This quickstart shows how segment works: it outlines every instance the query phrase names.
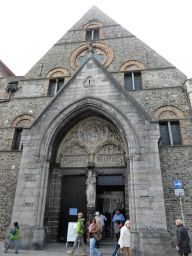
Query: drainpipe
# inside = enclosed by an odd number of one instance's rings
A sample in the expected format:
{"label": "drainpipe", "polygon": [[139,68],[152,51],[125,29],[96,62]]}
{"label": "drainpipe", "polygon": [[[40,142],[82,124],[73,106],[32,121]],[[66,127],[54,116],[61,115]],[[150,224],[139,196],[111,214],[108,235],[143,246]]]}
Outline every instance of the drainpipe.
{"label": "drainpipe", "polygon": [[8,98],[6,99],[0,99],[0,103],[6,102],[10,100],[11,91],[10,89],[8,96]]}

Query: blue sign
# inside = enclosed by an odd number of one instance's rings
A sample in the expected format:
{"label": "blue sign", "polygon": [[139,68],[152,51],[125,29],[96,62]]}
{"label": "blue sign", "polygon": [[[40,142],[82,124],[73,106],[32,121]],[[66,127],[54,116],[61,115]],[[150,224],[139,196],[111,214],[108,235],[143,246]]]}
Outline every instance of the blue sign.
{"label": "blue sign", "polygon": [[174,183],[174,186],[178,189],[182,188],[183,184],[180,180],[176,180]]}
{"label": "blue sign", "polygon": [[77,213],[78,209],[76,208],[69,208],[69,215],[77,215]]}

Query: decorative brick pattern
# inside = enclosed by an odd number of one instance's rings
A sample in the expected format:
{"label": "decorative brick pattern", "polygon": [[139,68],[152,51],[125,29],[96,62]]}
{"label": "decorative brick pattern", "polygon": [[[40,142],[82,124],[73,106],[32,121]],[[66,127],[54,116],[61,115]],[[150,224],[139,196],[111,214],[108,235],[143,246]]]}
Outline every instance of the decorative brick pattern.
{"label": "decorative brick pattern", "polygon": [[[126,62],[120,67],[120,71],[122,72],[129,71],[133,71],[145,69],[145,65],[142,63],[138,61],[133,60],[135,61],[130,61]],[[141,71],[142,87],[144,90],[145,88],[145,71]],[[121,78],[122,76],[121,82],[123,85],[124,87],[124,77],[122,74]]]}
{"label": "decorative brick pattern", "polygon": [[15,119],[13,120],[15,121],[13,121],[11,126],[14,127],[27,127],[34,119],[35,118],[31,115],[24,115],[20,116]]}
{"label": "decorative brick pattern", "polygon": [[69,76],[69,73],[67,69],[63,68],[56,68],[48,72],[48,75],[47,73],[46,78],[54,77],[58,77],[62,76],[66,77]]}
{"label": "decorative brick pattern", "polygon": [[176,117],[177,118],[185,118],[185,117],[182,111],[175,107],[171,106],[164,106],[166,107],[162,107],[157,110],[156,111],[154,114],[154,118],[163,119],[171,119]]}
{"label": "decorative brick pattern", "polygon": [[104,25],[100,22],[96,21],[91,21],[89,22],[83,26],[83,29],[94,28],[101,27]]}
{"label": "decorative brick pattern", "polygon": [[138,70],[145,69],[146,68],[144,64],[138,61],[134,60],[135,61],[130,61],[126,62],[120,67],[120,71],[125,71],[134,70]]}
{"label": "decorative brick pattern", "polygon": [[[105,53],[105,59],[101,64],[106,67],[108,67],[111,63],[113,60],[113,51],[111,47],[103,43],[97,42],[91,43],[96,51],[98,48],[98,52],[100,50]],[[76,49],[75,50],[71,55],[69,60],[69,64],[71,68],[75,70],[79,68],[80,67],[80,63],[79,65],[77,61],[78,56],[84,51],[89,49],[90,43],[86,43]]]}

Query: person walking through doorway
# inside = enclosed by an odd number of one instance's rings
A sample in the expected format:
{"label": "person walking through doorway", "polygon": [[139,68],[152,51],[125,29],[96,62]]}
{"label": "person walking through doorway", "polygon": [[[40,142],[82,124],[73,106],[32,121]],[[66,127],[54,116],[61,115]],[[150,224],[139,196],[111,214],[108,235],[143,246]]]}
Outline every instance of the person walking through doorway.
{"label": "person walking through doorway", "polygon": [[121,227],[120,220],[116,220],[116,226],[117,226],[115,235],[116,237],[117,242],[116,240],[116,242],[115,249],[112,255],[113,256],[115,256],[117,252],[120,247],[120,245],[118,243],[120,236],[120,230],[122,226]]}
{"label": "person walking through doorway", "polygon": [[122,213],[121,215],[119,208],[118,210],[117,208],[116,213],[113,217],[112,221],[114,224],[114,231],[115,231],[117,226],[116,225],[116,220],[120,220],[120,224],[123,226],[124,221],[125,223],[125,219],[123,215]]}
{"label": "person walking through doorway", "polygon": [[98,232],[99,230],[98,225],[96,223],[96,219],[94,218],[93,218],[90,220],[89,231],[88,239],[86,240],[90,241],[90,256],[94,255],[93,254],[94,251],[97,255],[102,256],[102,255],[94,246],[96,242],[96,239],[99,239],[99,232]]}
{"label": "person walking through doorway", "polygon": [[79,239],[80,241],[80,242],[83,247],[84,252],[80,255],[84,256],[88,255],[87,254],[86,248],[84,243],[83,236],[83,231],[84,225],[85,219],[83,217],[83,213],[79,212],[81,213],[78,213],[78,219],[76,232],[76,236],[72,251],[70,251],[66,252],[70,255],[74,255],[73,254],[77,246]]}
{"label": "person walking through doorway", "polygon": [[122,228],[121,227],[120,234],[120,238],[118,242],[118,244],[119,244],[122,251],[122,254],[127,254],[127,252],[129,256],[132,256],[132,251],[130,247],[130,230],[131,222],[128,220],[127,220]]}
{"label": "person walking through doorway", "polygon": [[107,219],[102,212],[99,216],[100,220],[101,218],[102,224],[102,239],[105,240],[105,221],[107,221]]}
{"label": "person walking through doorway", "polygon": [[181,219],[177,219],[175,222],[178,229],[177,230],[177,243],[176,248],[179,254],[179,256],[188,256],[189,253],[191,253],[191,251],[189,243],[190,240],[187,229],[184,226],[183,228],[183,223]]}

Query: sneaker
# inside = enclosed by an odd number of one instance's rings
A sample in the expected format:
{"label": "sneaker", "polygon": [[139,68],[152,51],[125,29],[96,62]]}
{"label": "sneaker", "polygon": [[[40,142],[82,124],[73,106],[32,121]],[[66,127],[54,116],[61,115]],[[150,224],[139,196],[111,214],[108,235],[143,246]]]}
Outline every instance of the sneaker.
{"label": "sneaker", "polygon": [[15,254],[18,254],[18,252],[15,252]]}
{"label": "sneaker", "polygon": [[6,249],[4,252],[5,253],[7,253]]}
{"label": "sneaker", "polygon": [[85,252],[80,255],[82,256],[87,256],[87,253]]}
{"label": "sneaker", "polygon": [[73,255],[73,252],[71,251],[67,251],[67,252],[69,255]]}

